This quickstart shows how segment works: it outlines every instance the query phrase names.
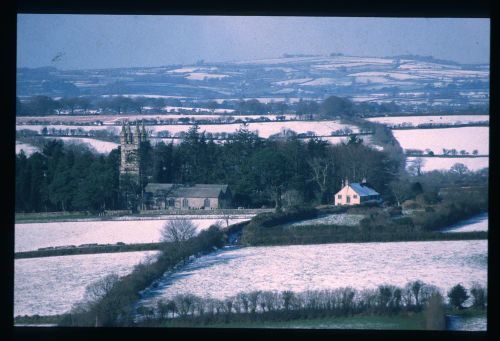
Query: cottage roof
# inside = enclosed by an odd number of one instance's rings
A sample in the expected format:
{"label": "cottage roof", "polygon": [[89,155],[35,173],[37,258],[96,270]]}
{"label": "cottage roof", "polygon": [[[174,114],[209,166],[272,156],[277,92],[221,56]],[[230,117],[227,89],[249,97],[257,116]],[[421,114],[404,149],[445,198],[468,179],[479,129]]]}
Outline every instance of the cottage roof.
{"label": "cottage roof", "polygon": [[227,191],[228,185],[222,184],[197,184],[190,186],[186,185],[172,184],[150,183],[146,186],[145,191],[151,193],[158,195],[163,193],[170,197],[204,198],[218,198],[221,193],[225,193]]}
{"label": "cottage roof", "polygon": [[359,196],[363,196],[380,195],[380,194],[373,189],[361,183],[350,183],[349,185]]}

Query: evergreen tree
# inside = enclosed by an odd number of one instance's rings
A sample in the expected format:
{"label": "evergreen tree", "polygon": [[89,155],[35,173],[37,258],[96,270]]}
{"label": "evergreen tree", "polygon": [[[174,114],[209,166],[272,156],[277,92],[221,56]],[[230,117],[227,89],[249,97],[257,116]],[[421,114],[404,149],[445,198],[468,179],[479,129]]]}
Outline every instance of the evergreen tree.
{"label": "evergreen tree", "polygon": [[454,307],[459,309],[463,309],[463,304],[469,297],[469,296],[466,291],[466,289],[461,285],[459,284],[452,287],[448,293],[448,297],[450,300],[450,304]]}

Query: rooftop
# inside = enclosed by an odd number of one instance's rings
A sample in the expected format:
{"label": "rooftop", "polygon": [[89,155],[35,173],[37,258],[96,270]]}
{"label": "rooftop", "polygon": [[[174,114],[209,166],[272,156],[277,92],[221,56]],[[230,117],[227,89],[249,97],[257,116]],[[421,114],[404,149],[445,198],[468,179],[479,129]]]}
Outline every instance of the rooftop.
{"label": "rooftop", "polygon": [[174,184],[150,183],[146,185],[145,191],[157,195],[165,194],[171,197],[178,197],[201,198],[218,198],[221,193],[223,194],[227,192],[228,185],[224,184],[197,184],[189,186],[190,185]]}
{"label": "rooftop", "polygon": [[380,195],[380,194],[370,187],[365,185],[361,183],[350,183],[349,185],[358,195],[363,196]]}

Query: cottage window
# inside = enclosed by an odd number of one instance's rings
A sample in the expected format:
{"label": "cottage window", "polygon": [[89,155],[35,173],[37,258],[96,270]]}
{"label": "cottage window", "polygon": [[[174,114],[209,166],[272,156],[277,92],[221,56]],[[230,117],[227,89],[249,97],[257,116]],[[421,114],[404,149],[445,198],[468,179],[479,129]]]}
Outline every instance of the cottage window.
{"label": "cottage window", "polygon": [[187,208],[189,206],[188,199],[186,198],[184,198],[182,202],[182,206],[185,208]]}
{"label": "cottage window", "polygon": [[174,207],[175,205],[175,199],[173,198],[169,198],[168,201],[168,206],[170,207]]}
{"label": "cottage window", "polygon": [[356,196],[358,195],[354,194],[353,197],[355,199],[358,197]]}
{"label": "cottage window", "polygon": [[342,199],[342,195],[338,195],[337,197],[338,199]]}
{"label": "cottage window", "polygon": [[209,208],[210,206],[210,199],[206,198],[204,201],[204,206],[205,208]]}

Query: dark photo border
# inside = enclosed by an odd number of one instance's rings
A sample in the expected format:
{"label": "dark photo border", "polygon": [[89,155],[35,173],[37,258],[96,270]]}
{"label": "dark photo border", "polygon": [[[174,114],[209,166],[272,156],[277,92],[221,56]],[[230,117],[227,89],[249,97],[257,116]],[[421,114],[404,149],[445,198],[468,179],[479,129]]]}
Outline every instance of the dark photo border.
{"label": "dark photo border", "polygon": [[[496,324],[499,284],[495,277],[498,267],[498,232],[494,230],[499,220],[495,210],[498,200],[496,175],[498,174],[497,161],[498,132],[497,101],[494,91],[498,82],[497,62],[498,54],[495,50],[499,45],[495,42],[497,26],[492,10],[492,2],[484,0],[466,1],[437,0],[399,1],[372,1],[364,0],[283,2],[257,1],[214,1],[196,2],[188,0],[180,1],[147,1],[72,0],[62,1],[18,0],[9,7],[8,16],[4,22],[7,46],[3,49],[7,62],[3,65],[4,79],[8,90],[4,94],[2,103],[4,124],[2,131],[3,154],[7,157],[7,163],[3,165],[3,197],[1,251],[3,292],[2,309],[2,331],[8,332],[4,340],[17,339],[34,339],[43,340],[66,339],[99,340],[126,339],[158,340],[162,339],[181,340],[186,338],[209,339],[234,339],[243,336],[256,340],[262,338],[313,338],[333,340],[342,339],[367,339],[423,340],[430,338],[461,340],[493,338],[498,328]],[[434,332],[418,331],[326,330],[224,329],[204,329],[114,328],[13,327],[14,251],[15,127],[16,65],[16,17],[18,13],[89,14],[199,15],[250,15],[396,17],[491,18],[490,55],[490,141],[489,191],[488,288],[488,332]]]}

